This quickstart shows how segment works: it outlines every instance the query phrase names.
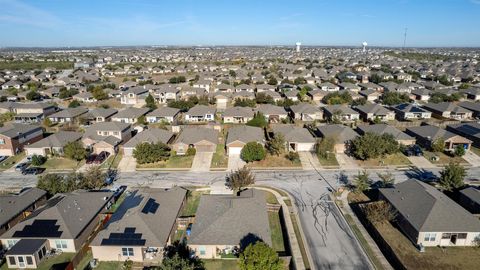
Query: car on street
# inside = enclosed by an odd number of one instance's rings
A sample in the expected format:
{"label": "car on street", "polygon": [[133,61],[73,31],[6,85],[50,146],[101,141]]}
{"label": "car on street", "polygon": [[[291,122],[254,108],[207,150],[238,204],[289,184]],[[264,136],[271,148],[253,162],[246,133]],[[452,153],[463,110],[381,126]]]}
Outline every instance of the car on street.
{"label": "car on street", "polygon": [[43,173],[45,170],[45,168],[35,167],[29,167],[31,168],[27,168],[22,171],[22,174],[25,175],[37,175]]}

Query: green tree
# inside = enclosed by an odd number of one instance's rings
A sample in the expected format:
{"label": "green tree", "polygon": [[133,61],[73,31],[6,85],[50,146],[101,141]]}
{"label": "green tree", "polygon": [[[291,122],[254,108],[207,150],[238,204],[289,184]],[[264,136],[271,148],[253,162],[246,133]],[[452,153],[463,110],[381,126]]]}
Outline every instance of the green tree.
{"label": "green tree", "polygon": [[60,174],[53,173],[50,173],[39,176],[37,182],[37,188],[43,189],[47,192],[50,197],[58,193],[64,193],[71,192],[77,189],[76,177],[71,177]]}
{"label": "green tree", "polygon": [[229,70],[229,75],[234,78],[236,77],[236,72],[233,70]]}
{"label": "green tree", "polygon": [[68,108],[75,108],[80,106],[81,105],[79,101],[77,100],[73,100],[69,103]]}
{"label": "green tree", "polygon": [[281,270],[285,269],[284,264],[278,256],[274,249],[269,246],[265,243],[258,240],[255,244],[250,244],[240,255],[238,263],[241,270]]}
{"label": "green tree", "polygon": [[346,91],[341,91],[343,92],[333,92],[326,95],[322,100],[325,103],[331,105],[345,104],[349,104],[352,103],[353,99],[350,93]]}
{"label": "green tree", "polygon": [[255,177],[252,173],[248,167],[244,166],[244,167],[230,173],[226,176],[226,186],[233,190],[237,195],[240,191],[241,191],[246,187],[255,183]]}
{"label": "green tree", "polygon": [[237,98],[236,100],[235,98],[234,106],[237,107],[252,107],[252,108],[256,106],[256,101],[251,99],[243,99]]}
{"label": "green tree", "polygon": [[264,159],[266,155],[266,152],[262,144],[261,144],[257,142],[249,142],[242,148],[241,153],[241,158],[246,162],[259,161]]}
{"label": "green tree", "polygon": [[263,128],[267,126],[268,124],[268,123],[265,117],[261,112],[257,112],[252,119],[247,122],[246,125],[251,126],[259,127]]}
{"label": "green tree", "polygon": [[456,155],[454,156],[458,156],[460,157],[464,155],[465,155],[466,151],[464,147],[462,146],[464,145],[457,145],[455,148],[454,154]]}
{"label": "green tree", "polygon": [[325,137],[317,141],[316,145],[316,149],[317,155],[324,159],[328,159],[328,156],[329,154],[334,152],[335,140],[333,137]]}
{"label": "green tree", "polygon": [[464,179],[466,175],[466,171],[464,167],[457,163],[450,162],[440,173],[440,176],[439,183],[442,188],[449,191],[455,190],[460,188],[464,186]]}
{"label": "green tree", "polygon": [[391,92],[387,92],[382,95],[382,102],[383,104],[393,106],[391,105],[396,105],[409,102],[410,99],[409,98],[405,93]]}
{"label": "green tree", "polygon": [[166,161],[170,156],[170,147],[162,142],[155,143],[151,143],[145,142],[143,143],[137,144],[133,152],[134,157],[139,164],[152,163],[160,161]]}
{"label": "green tree", "polygon": [[352,152],[355,157],[362,160],[366,160],[380,157],[386,155],[393,154],[399,151],[399,144],[391,134],[383,134],[367,133],[362,136],[355,138],[352,142]]}
{"label": "green tree", "polygon": [[103,100],[108,98],[108,94],[101,88],[99,87],[95,87],[91,92],[93,96],[96,100]]}
{"label": "green tree", "polygon": [[267,142],[266,147],[268,151],[270,154],[279,156],[281,154],[285,151],[285,140],[283,135],[281,134],[277,134]]}
{"label": "green tree", "polygon": [[276,85],[274,86],[278,85],[278,81],[277,80],[274,76],[270,76],[270,78],[268,80],[268,84],[271,85]]}
{"label": "green tree", "polygon": [[445,140],[442,138],[437,138],[436,140],[431,143],[431,149],[435,152],[439,152],[439,153],[444,151],[445,147]]}
{"label": "green tree", "polygon": [[47,117],[43,119],[42,124],[44,127],[51,127],[53,123],[52,122],[48,117]]}
{"label": "green tree", "polygon": [[358,193],[362,192],[366,190],[370,187],[371,183],[371,180],[367,171],[365,170],[364,169],[361,173],[360,170],[356,176],[355,175],[354,182],[355,192]]}
{"label": "green tree", "polygon": [[273,98],[269,95],[263,92],[261,92],[256,94],[256,102],[259,104],[273,104],[274,102]]}
{"label": "green tree", "polygon": [[149,109],[153,110],[157,108],[156,102],[154,98],[150,93],[145,99],[146,105]]}
{"label": "green tree", "polygon": [[188,258],[183,258],[178,254],[176,254],[172,256],[174,257],[165,257],[162,262],[162,263],[159,268],[161,270],[194,270],[195,266],[192,264]]}
{"label": "green tree", "polygon": [[78,141],[73,141],[75,142],[70,142],[66,144],[63,150],[66,157],[73,160],[80,161],[84,159],[87,155],[87,152],[85,148],[82,143]]}
{"label": "green tree", "polygon": [[36,91],[33,90],[29,91],[26,95],[26,99],[31,101],[33,100],[37,100],[41,98],[41,95]]}
{"label": "green tree", "polygon": [[161,266],[157,269],[164,270],[188,270],[192,269],[199,270],[204,270],[204,266],[202,261],[196,257],[190,255],[194,252],[186,245],[185,241],[180,242],[176,240],[174,243],[164,248],[163,260]]}
{"label": "green tree", "polygon": [[41,155],[38,155],[34,154],[31,158],[31,162],[33,166],[38,166],[42,165],[46,162],[47,158]]}
{"label": "green tree", "polygon": [[294,84],[297,85],[305,84],[307,83],[305,79],[306,78],[301,77],[297,77],[296,79],[295,77]]}
{"label": "green tree", "polygon": [[388,172],[384,173],[377,173],[377,174],[381,181],[381,187],[385,188],[389,187],[393,187],[395,180],[395,179],[392,173]]}
{"label": "green tree", "polygon": [[81,180],[78,184],[82,187],[81,188],[89,190],[94,189],[100,189],[104,184],[104,182],[106,175],[101,169],[100,166],[90,166],[90,168],[89,166],[83,175],[82,174]]}

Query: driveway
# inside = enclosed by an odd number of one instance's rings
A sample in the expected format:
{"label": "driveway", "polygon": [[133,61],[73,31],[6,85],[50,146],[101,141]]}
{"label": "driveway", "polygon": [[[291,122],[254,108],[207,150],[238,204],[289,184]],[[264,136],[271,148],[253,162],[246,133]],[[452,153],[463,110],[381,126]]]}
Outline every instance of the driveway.
{"label": "driveway", "polygon": [[137,166],[136,159],[132,156],[123,156],[118,166],[118,170],[122,172],[134,172],[136,169],[136,164]]}
{"label": "driveway", "polygon": [[246,163],[241,159],[240,154],[230,154],[228,160],[228,171],[234,171],[238,169],[243,167]]}
{"label": "driveway", "polygon": [[354,159],[355,158],[350,157],[347,155],[343,153],[336,153],[336,158],[339,164],[340,168],[340,169],[349,170],[355,170],[360,169],[360,168]]}
{"label": "driveway", "polygon": [[322,167],[321,166],[318,159],[314,153],[310,152],[298,152],[301,162],[303,170],[310,170],[319,169]]}
{"label": "driveway", "polygon": [[469,164],[475,167],[476,167],[480,166],[480,157],[471,151],[467,151],[463,157]]}
{"label": "driveway", "polygon": [[191,171],[198,171],[196,172],[203,171],[209,171],[213,154],[213,152],[197,152],[194,157],[191,169]]}
{"label": "driveway", "polygon": [[435,168],[437,167],[425,158],[426,157],[420,156],[410,156],[406,158],[410,159],[409,160],[413,165],[414,166],[420,168]]}

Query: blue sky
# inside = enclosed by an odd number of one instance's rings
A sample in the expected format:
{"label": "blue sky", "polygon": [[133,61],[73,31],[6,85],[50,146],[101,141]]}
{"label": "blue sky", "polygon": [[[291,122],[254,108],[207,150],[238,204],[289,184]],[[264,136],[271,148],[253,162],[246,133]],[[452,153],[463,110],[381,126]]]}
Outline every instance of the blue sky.
{"label": "blue sky", "polygon": [[159,0],[155,1],[141,0],[0,0],[0,46],[73,46],[146,45],[277,45],[294,44],[297,40],[306,45],[358,45],[364,40],[374,46],[402,46],[404,28],[408,27],[407,46],[480,46],[480,0],[296,0],[177,0],[173,1]]}

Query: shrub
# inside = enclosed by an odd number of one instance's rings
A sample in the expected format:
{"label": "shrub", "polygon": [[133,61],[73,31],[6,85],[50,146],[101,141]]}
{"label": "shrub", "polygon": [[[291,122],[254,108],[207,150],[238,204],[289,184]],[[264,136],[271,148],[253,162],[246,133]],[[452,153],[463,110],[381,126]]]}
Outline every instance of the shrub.
{"label": "shrub", "polygon": [[47,159],[47,158],[41,155],[36,155],[36,154],[32,156],[31,161],[32,165],[35,166],[39,166],[45,163]]}
{"label": "shrub", "polygon": [[292,162],[296,162],[300,161],[300,158],[298,153],[296,152],[291,151],[287,153],[285,157]]}
{"label": "shrub", "polygon": [[363,210],[367,219],[371,222],[375,224],[375,223],[379,223],[392,221],[396,218],[397,214],[396,210],[388,203],[385,201],[375,201],[377,202],[372,202],[364,205]]}
{"label": "shrub", "polygon": [[189,156],[194,156],[196,153],[196,148],[192,147],[189,147],[187,150],[186,155]]}
{"label": "shrub", "polygon": [[262,160],[266,157],[266,152],[264,148],[260,143],[254,142],[249,142],[242,148],[241,153],[241,158],[246,162],[250,162]]}

